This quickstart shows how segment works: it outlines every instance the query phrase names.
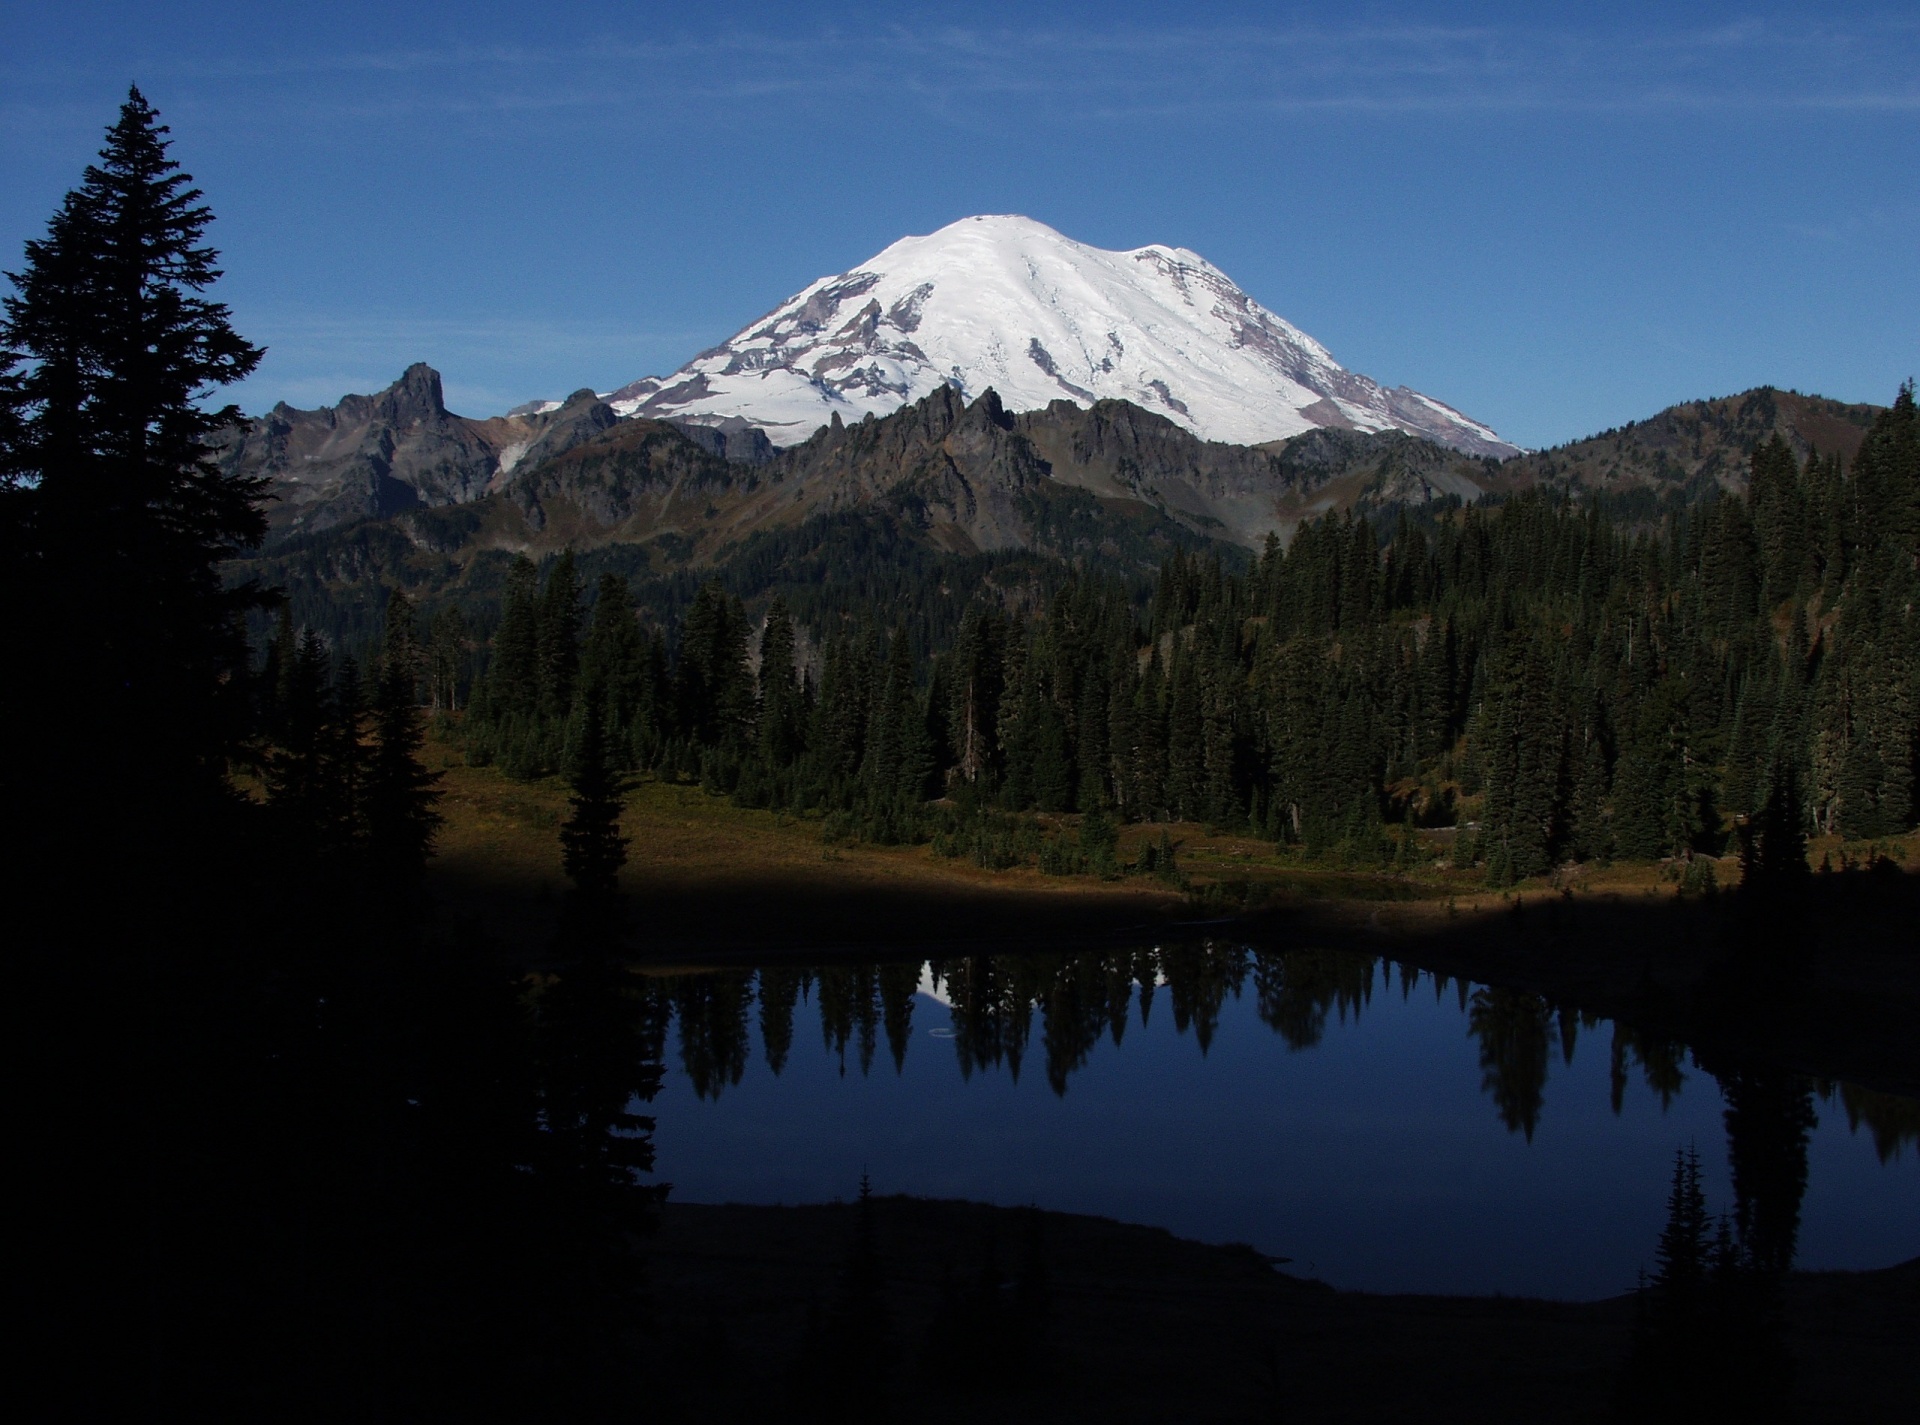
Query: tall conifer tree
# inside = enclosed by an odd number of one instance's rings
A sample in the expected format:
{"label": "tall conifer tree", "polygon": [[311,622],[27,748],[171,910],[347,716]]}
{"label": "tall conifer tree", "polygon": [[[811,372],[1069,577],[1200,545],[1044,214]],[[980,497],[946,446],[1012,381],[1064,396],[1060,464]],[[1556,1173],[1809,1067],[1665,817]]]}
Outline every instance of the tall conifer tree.
{"label": "tall conifer tree", "polygon": [[373,746],[370,753],[364,795],[368,859],[375,884],[401,892],[418,883],[441,819],[434,807],[440,775],[427,770],[420,761],[425,734],[417,696],[420,662],[413,607],[397,589],[390,594],[386,615],[386,634],[372,709]]}
{"label": "tall conifer tree", "polygon": [[263,480],[223,474],[210,451],[213,436],[239,419],[237,407],[209,407],[208,394],[254,371],[263,352],[233,331],[226,307],[203,296],[220,275],[215,251],[201,241],[212,214],[168,152],[167,129],[135,88],[79,188],[69,193],[41,239],[30,241],[0,322],[0,433],[8,442],[0,465],[10,607],[60,611],[55,618],[9,620],[7,665],[39,690],[33,700],[8,699],[11,719],[39,713],[30,744],[46,753],[31,765],[61,764],[64,779],[90,766],[137,798],[141,787],[176,809],[182,792],[213,793],[238,730],[223,716],[222,679],[246,666],[235,614],[258,601],[257,590],[222,586],[219,564],[264,537]]}

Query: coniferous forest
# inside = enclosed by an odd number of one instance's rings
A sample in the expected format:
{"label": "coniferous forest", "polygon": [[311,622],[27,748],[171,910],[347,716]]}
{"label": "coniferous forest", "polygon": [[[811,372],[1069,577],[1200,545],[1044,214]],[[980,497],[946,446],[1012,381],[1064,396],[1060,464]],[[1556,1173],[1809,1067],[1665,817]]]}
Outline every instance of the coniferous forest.
{"label": "coniferous forest", "polygon": [[[217,300],[211,214],[137,88],[82,179],[27,248],[0,321],[0,658],[11,964],[23,1063],[18,1161],[34,1195],[22,1270],[38,1365],[66,1416],[629,1418],[670,1366],[645,1345],[674,1307],[650,1294],[641,1250],[662,1213],[649,1106],[666,1072],[669,1021],[700,1097],[740,1080],[754,996],[772,1072],[787,1062],[798,996],[816,997],[826,1043],[903,1062],[921,962],[694,975],[634,975],[650,927],[620,896],[622,868],[646,855],[622,826],[632,787],[647,777],[820,822],[824,839],[913,846],[989,869],[1179,881],[1173,823],[1229,828],[1350,870],[1409,872],[1424,829],[1458,828],[1452,856],[1501,888],[1573,863],[1738,855],[1749,905],[1807,882],[1809,837],[1893,838],[1920,822],[1920,420],[1909,380],[1849,461],[1759,444],[1746,488],[1658,506],[1560,490],[1323,516],[1248,560],[1196,545],[1162,560],[929,552],[826,520],[790,532],[788,558],[738,558],[678,583],[630,579],[604,551],[512,560],[493,607],[380,588],[376,634],[347,640],[297,618],[285,591],[237,573],[267,535],[265,483],[224,473],[215,452],[241,415],[219,395],[262,361]],[[1038,1009],[1043,1073],[1055,1092],[1164,985],[1178,1026],[1207,1047],[1222,1004],[1250,984],[1262,1021],[1299,1049],[1371,993],[1375,956],[1172,944],[1149,952],[934,961],[953,1002],[962,1070],[1019,1065]],[[1726,1071],[1747,1143],[1784,1144],[1735,1194],[1792,1221],[1711,1239],[1695,1160],[1681,1158],[1628,1386],[1656,1405],[1693,1355],[1750,1365],[1774,1339],[1773,1297],[1741,1285],[1787,1272],[1805,1177],[1810,1081]],[[516,945],[429,888],[447,757],[567,789],[556,837],[570,889],[550,939]],[[886,1322],[869,1193],[833,1297],[809,1317],[791,1396],[821,1419],[907,1373]],[[989,1255],[976,1292],[945,1284],[924,1357],[1005,1356],[1024,1389],[1046,1381],[1047,1280],[1036,1227],[1009,1291]],[[1555,1025],[1569,1063],[1581,1015],[1531,991],[1477,990],[1470,1006],[1482,1069],[1504,1126],[1532,1138]],[[1651,1083],[1678,1081],[1678,1040],[1615,1030],[1615,1111],[1631,1054]],[[1162,824],[1124,859],[1124,823]]]}
{"label": "coniferous forest", "polygon": [[[465,682],[457,611],[442,615],[437,705],[462,709],[457,735],[469,758],[526,778],[570,769],[590,719],[625,768],[693,780],[745,804],[824,814],[829,834],[910,841],[1004,865],[1016,852],[1005,814],[1031,811],[1232,826],[1357,865],[1390,862],[1398,844],[1385,827],[1469,824],[1465,856],[1502,886],[1572,861],[1679,858],[1729,850],[1789,875],[1811,833],[1871,841],[1912,827],[1920,747],[1920,428],[1909,383],[1844,469],[1836,456],[1799,461],[1778,436],[1752,452],[1750,490],[1676,508],[1651,525],[1553,493],[1524,494],[1493,507],[1322,518],[1236,573],[1214,558],[1177,552],[1148,580],[1085,566],[989,571],[969,600],[922,598],[913,620],[889,623],[889,603],[830,610],[803,624],[778,591],[754,608],[718,577],[700,586],[680,618],[645,628],[619,574],[585,589],[573,554],[512,563],[482,673]],[[275,659],[291,658],[293,632],[283,624]]]}

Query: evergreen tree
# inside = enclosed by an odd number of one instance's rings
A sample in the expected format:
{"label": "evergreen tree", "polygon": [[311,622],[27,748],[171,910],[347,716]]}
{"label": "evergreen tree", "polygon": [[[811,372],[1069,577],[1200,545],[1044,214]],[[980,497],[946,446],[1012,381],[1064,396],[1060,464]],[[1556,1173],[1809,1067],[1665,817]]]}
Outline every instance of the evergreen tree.
{"label": "evergreen tree", "polygon": [[510,717],[532,718],[538,708],[541,681],[540,622],[537,604],[538,574],[535,565],[523,555],[516,555],[508,569],[502,601],[501,619],[493,641],[493,656],[487,680],[487,716],[495,720]]}
{"label": "evergreen tree", "polygon": [[363,796],[366,824],[366,849],[374,883],[397,893],[418,883],[442,818],[435,809],[440,774],[428,771],[420,762],[425,733],[417,697],[421,657],[415,638],[415,610],[397,589],[388,596],[385,640],[372,707],[373,740]]}
{"label": "evergreen tree", "polygon": [[[201,241],[212,215],[168,151],[167,132],[150,103],[134,88],[80,187],[68,194],[40,239],[30,241],[0,322],[0,435],[0,521],[6,526],[4,590],[10,607],[45,612],[7,622],[5,664],[39,691],[33,699],[6,699],[11,745],[38,748],[35,758],[11,759],[7,778],[34,786],[42,769],[58,765],[63,781],[90,773],[114,785],[122,804],[146,790],[180,813],[182,795],[213,798],[241,731],[229,715],[222,682],[246,669],[236,616],[261,601],[257,589],[223,585],[220,563],[264,537],[263,480],[224,475],[212,455],[213,439],[240,419],[237,407],[209,405],[208,394],[253,372],[263,352],[232,331],[226,307],[203,296],[219,276],[216,253]],[[54,802],[31,795],[51,815]]]}
{"label": "evergreen tree", "polygon": [[330,840],[336,813],[329,780],[333,764],[328,754],[329,730],[333,723],[330,660],[317,634],[307,629],[298,640],[292,653],[284,656],[277,674],[275,744],[266,758],[264,773],[269,808],[287,838],[311,856]]}
{"label": "evergreen tree", "polygon": [[795,629],[784,599],[777,597],[770,606],[760,645],[758,739],[760,754],[771,767],[784,768],[790,766],[802,752],[805,729],[802,691],[795,663]]}
{"label": "evergreen tree", "polygon": [[1767,772],[1759,811],[1743,825],[1739,842],[1743,890],[1750,895],[1772,897],[1789,894],[1803,884],[1808,874],[1806,824],[1797,768],[1777,749]]}
{"label": "evergreen tree", "polygon": [[592,617],[579,660],[579,697],[601,705],[611,741],[629,744],[631,730],[649,701],[647,641],[637,622],[628,584],[620,576],[607,572],[598,581]]}
{"label": "evergreen tree", "polygon": [[626,784],[607,734],[602,710],[590,700],[582,712],[582,727],[570,776],[570,812],[560,831],[564,868],[584,903],[601,909],[617,894],[618,874],[627,859],[628,841],[620,829]]}
{"label": "evergreen tree", "polygon": [[535,636],[538,665],[538,707],[541,715],[553,722],[567,717],[572,708],[579,673],[582,587],[571,548],[564,550],[548,574],[538,605]]}

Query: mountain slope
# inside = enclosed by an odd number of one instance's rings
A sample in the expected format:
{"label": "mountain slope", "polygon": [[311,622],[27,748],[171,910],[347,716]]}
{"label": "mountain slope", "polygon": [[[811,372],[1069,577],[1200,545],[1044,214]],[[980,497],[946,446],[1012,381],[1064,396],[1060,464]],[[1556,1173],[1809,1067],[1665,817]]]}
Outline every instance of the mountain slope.
{"label": "mountain slope", "polygon": [[1159,245],[1115,253],[1074,242],[1041,223],[1013,215],[964,219],[928,236],[904,238],[850,272],[820,279],[721,346],[708,350],[671,376],[634,381],[606,398],[622,414],[758,424],[779,446],[798,444],[837,414],[846,422],[891,412],[949,385],[970,401],[991,387],[1009,410],[1031,411],[1065,398],[1085,407],[1103,399],[1128,400],[1210,440],[1254,445],[1324,427],[1369,431],[1401,430],[1479,455],[1507,456],[1518,452],[1489,428],[1407,388],[1388,389],[1340,366],[1320,344],[1260,305],[1197,253]]}
{"label": "mountain slope", "polygon": [[1535,483],[1592,491],[1618,492],[1636,489],[1670,490],[1711,485],[1733,493],[1746,490],[1749,452],[1775,434],[1781,435],[1802,463],[1813,453],[1850,462],[1882,407],[1870,404],[1850,404],[1762,386],[1733,396],[1682,403],[1616,429],[1506,462],[1501,470],[1517,487]]}
{"label": "mountain slope", "polygon": [[952,387],[944,386],[883,418],[829,426],[762,465],[690,460],[692,441],[665,424],[637,417],[507,481],[497,496],[525,516],[524,539],[544,545],[558,539],[584,546],[671,536],[698,562],[761,530],[789,527],[814,516],[884,506],[941,549],[958,553],[1041,548],[1064,554],[1158,550],[1194,540],[1258,549],[1270,533],[1286,539],[1301,520],[1338,507],[1424,502],[1446,494],[1471,500],[1506,486],[1496,465],[1402,433],[1315,431],[1273,449],[1203,441],[1169,419],[1126,402],[1101,401],[1084,408],[1062,399],[1036,411],[1009,412],[991,388],[969,404]]}
{"label": "mountain slope", "polygon": [[[1746,451],[1777,429],[1798,449],[1849,456],[1878,409],[1764,390],[1675,408],[1618,431],[1503,462],[1473,457],[1397,431],[1371,434],[1321,428],[1262,448],[1205,442],[1166,418],[1117,400],[1010,413],[990,391],[970,404],[947,386],[889,416],[845,425],[836,420],[801,445],[743,460],[705,431],[637,417],[582,433],[611,414],[584,392],[571,403],[578,425],[549,432],[565,448],[524,456],[503,472],[498,456],[476,499],[426,499],[416,489],[396,515],[345,519],[287,534],[264,556],[235,568],[290,589],[298,617],[352,642],[375,628],[380,584],[491,609],[508,555],[578,549],[591,567],[615,570],[655,591],[649,598],[685,599],[700,578],[751,568],[754,587],[834,585],[937,560],[1082,559],[1116,571],[1147,572],[1176,547],[1219,553],[1229,564],[1320,513],[1509,494],[1538,485],[1612,497],[1644,490],[1664,502],[1744,486]],[[314,428],[349,429],[339,410],[315,414]],[[1616,515],[1643,519],[1636,494]]]}

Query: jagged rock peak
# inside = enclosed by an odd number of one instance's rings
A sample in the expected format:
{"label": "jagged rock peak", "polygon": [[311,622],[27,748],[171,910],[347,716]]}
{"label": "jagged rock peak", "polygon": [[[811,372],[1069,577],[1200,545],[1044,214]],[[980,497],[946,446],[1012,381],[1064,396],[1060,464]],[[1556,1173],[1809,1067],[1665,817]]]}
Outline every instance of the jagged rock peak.
{"label": "jagged rock peak", "polygon": [[1160,413],[1206,439],[1256,445],[1323,426],[1364,431],[1404,430],[1476,454],[1506,456],[1518,451],[1490,428],[1406,387],[1390,389],[1340,366],[1323,346],[1249,297],[1218,269],[1194,252],[1158,244],[1120,253],[1083,245],[1028,217],[1001,215],[963,219],[927,236],[903,238],[855,269],[820,279],[720,346],[702,353],[670,377],[637,380],[606,397],[618,412],[701,423],[730,419],[763,427],[776,445],[795,445],[820,427],[890,412],[947,385],[970,399],[991,386],[1010,411],[1031,411],[1063,398],[1085,407],[1100,399],[1123,399]]}

